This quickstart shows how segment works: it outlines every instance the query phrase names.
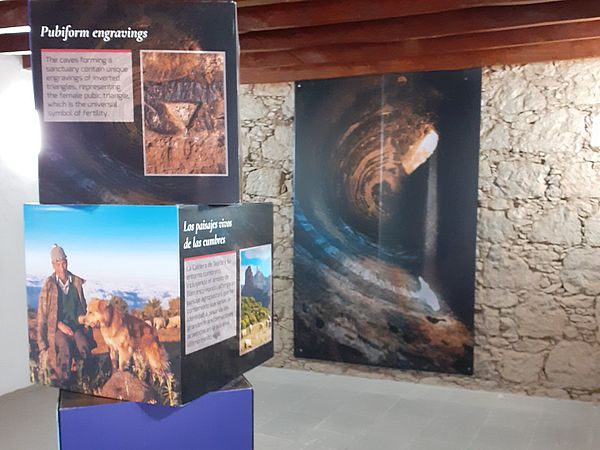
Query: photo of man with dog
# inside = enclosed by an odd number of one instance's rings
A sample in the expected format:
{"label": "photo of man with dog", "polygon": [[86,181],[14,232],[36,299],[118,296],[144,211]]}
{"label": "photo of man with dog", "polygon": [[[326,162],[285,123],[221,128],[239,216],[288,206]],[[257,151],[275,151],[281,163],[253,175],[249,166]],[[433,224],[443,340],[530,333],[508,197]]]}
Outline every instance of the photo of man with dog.
{"label": "photo of man with dog", "polygon": [[86,313],[87,306],[83,291],[84,280],[68,271],[68,264],[67,257],[62,247],[55,245],[51,249],[50,256],[51,264],[54,271],[45,281],[39,298],[37,314],[37,343],[40,361],[44,360],[42,364],[50,369],[51,379],[64,386],[70,384],[77,360],[84,364],[94,344],[91,333],[79,323],[78,318]]}
{"label": "photo of man with dog", "polygon": [[[180,302],[178,294],[177,259],[177,235],[167,231],[166,223],[175,218],[150,207],[140,207],[148,217],[157,219],[142,228],[140,210],[127,211],[101,206],[45,210],[26,207],[26,262],[31,381],[79,392],[107,397],[174,405],[178,402],[180,344]],[[112,230],[106,225],[109,219],[118,221]],[[145,247],[144,238],[153,239],[153,246]],[[166,261],[166,267],[156,267],[155,260]]]}

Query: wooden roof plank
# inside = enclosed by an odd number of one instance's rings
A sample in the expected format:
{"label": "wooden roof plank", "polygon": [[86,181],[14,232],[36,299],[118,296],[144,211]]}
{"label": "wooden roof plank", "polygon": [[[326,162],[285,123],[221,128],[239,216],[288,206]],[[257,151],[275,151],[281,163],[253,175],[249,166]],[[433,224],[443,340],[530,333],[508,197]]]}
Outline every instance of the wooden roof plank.
{"label": "wooden roof plank", "polygon": [[22,58],[22,65],[23,69],[31,69],[31,56],[29,55],[23,55]]}
{"label": "wooden roof plank", "polygon": [[25,1],[4,1],[0,1],[0,28],[23,26],[27,25],[27,6]]}
{"label": "wooden roof plank", "polygon": [[273,83],[312,79],[318,79],[399,72],[453,70],[474,67],[510,64],[519,64],[559,60],[587,58],[600,56],[600,38],[586,40],[558,42],[530,45],[520,47],[473,51],[443,55],[438,55],[434,58],[427,56],[416,58],[381,61],[374,63],[358,65],[328,65],[300,66],[285,68],[243,69],[240,72],[242,84],[257,83]]}
{"label": "wooden roof plank", "polygon": [[387,18],[402,17],[488,6],[509,5],[523,5],[561,2],[567,0],[378,0],[374,1],[364,0],[314,0],[298,3],[284,3],[278,2],[271,5],[264,5],[244,8],[239,11],[238,20],[240,33],[255,31],[315,26],[382,19]]}
{"label": "wooden roof plank", "polygon": [[600,18],[600,1],[578,0],[571,0],[567,2],[556,2],[543,5],[530,5],[515,7],[499,7],[479,8],[409,17],[317,27],[309,27],[292,30],[281,30],[250,33],[240,36],[240,44],[242,51],[271,51],[336,44],[369,43],[381,43],[404,40],[429,38],[461,34],[538,26],[589,20]]}
{"label": "wooden roof plank", "polygon": [[29,33],[17,33],[13,34],[4,34],[0,35],[0,53],[15,52],[20,52],[29,51]]}
{"label": "wooden roof plank", "polygon": [[241,66],[247,69],[258,68],[324,64],[361,64],[389,59],[391,55],[400,59],[413,58],[428,55],[434,57],[439,54],[501,48],[508,48],[542,43],[589,39],[600,36],[600,19],[595,21],[544,26],[539,27],[451,36],[438,38],[413,40],[380,44],[363,44],[326,46],[309,49],[301,49],[279,52],[260,52],[242,53],[241,58]]}
{"label": "wooden roof plank", "polygon": [[260,6],[277,4],[294,3],[304,2],[310,0],[237,0],[236,3],[238,9],[242,8]]}

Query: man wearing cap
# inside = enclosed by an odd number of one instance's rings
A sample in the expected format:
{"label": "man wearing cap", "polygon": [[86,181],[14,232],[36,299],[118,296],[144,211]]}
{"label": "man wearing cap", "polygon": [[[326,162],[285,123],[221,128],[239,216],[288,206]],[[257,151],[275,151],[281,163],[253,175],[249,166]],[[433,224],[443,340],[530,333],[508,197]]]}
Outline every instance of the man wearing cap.
{"label": "man wearing cap", "polygon": [[72,362],[74,358],[79,358],[85,361],[91,350],[90,339],[86,331],[78,322],[78,317],[85,314],[87,307],[82,288],[84,280],[68,271],[67,257],[63,249],[55,244],[51,250],[51,261],[54,273],[45,280],[39,298],[37,316],[37,342],[40,354],[47,353],[47,363],[50,369],[54,371],[51,378],[62,384],[70,382]]}

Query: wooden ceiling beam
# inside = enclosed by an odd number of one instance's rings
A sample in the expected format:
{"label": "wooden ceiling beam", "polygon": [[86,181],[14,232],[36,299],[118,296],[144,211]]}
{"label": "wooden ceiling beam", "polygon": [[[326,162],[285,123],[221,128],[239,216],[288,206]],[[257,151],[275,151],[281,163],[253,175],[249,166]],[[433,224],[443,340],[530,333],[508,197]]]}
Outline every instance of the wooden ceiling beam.
{"label": "wooden ceiling beam", "polygon": [[8,1],[0,1],[0,28],[22,26],[28,25],[27,16],[27,4],[23,1]]}
{"label": "wooden ceiling beam", "polygon": [[439,54],[516,47],[541,43],[557,42],[588,39],[600,37],[600,19],[595,21],[545,26],[504,31],[487,32],[437,38],[412,40],[382,44],[338,45],[278,52],[260,52],[242,53],[240,66],[246,69],[324,64],[357,64],[372,63],[392,57],[400,59],[414,58],[429,55],[433,58]]}
{"label": "wooden ceiling beam", "polygon": [[238,9],[242,8],[260,6],[270,5],[277,4],[282,4],[302,2],[309,1],[307,0],[237,0],[236,3]]}
{"label": "wooden ceiling beam", "polygon": [[492,6],[521,5],[562,2],[567,0],[370,0],[313,0],[302,2],[285,3],[279,2],[269,5],[246,7],[239,11],[238,22],[240,33],[264,30],[282,29],[326,25],[420,15],[434,13],[478,7]]}
{"label": "wooden ceiling beam", "polygon": [[22,58],[22,65],[23,69],[31,69],[31,56],[29,55],[23,55]]}
{"label": "wooden ceiling beam", "polygon": [[[27,14],[27,0],[0,0],[0,28],[6,27],[23,26],[28,25]],[[237,0],[236,4],[238,9],[243,9],[253,7],[265,7],[277,4],[281,6],[285,6],[291,3],[303,3],[308,0]]]}
{"label": "wooden ceiling beam", "polygon": [[336,44],[380,43],[482,32],[592,20],[600,18],[600,1],[571,0],[567,2],[555,2],[542,5],[530,5],[515,7],[499,7],[479,8],[425,15],[367,22],[303,28],[292,30],[281,30],[250,33],[240,36],[240,44],[242,51],[276,51]]}
{"label": "wooden ceiling beam", "polygon": [[0,53],[15,52],[24,52],[29,51],[29,33],[19,33],[15,34],[4,34],[0,35]]}
{"label": "wooden ceiling beam", "polygon": [[374,63],[357,65],[325,65],[301,66],[282,68],[248,69],[242,68],[240,72],[242,84],[288,82],[292,81],[388,73],[401,72],[452,70],[476,67],[509,64],[519,64],[559,60],[600,57],[600,38],[593,39],[530,45],[513,48],[471,51],[438,55],[434,58],[427,56],[417,58],[380,61]]}

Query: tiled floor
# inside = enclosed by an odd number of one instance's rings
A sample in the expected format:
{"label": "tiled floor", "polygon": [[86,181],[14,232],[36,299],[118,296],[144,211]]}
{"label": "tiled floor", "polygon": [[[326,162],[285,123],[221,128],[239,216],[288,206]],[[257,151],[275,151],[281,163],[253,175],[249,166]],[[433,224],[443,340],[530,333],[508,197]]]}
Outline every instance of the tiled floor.
{"label": "tiled floor", "polygon": [[255,389],[255,450],[317,449],[322,450],[441,450],[445,449],[462,450],[600,450],[600,406],[589,403],[462,390],[458,389],[276,369],[259,368],[247,374]]}
{"label": "tiled floor", "polygon": [[[469,391],[457,389],[277,369],[259,368],[249,372],[248,377],[255,387],[255,450],[342,450],[441,450],[445,449],[472,450],[600,450],[600,406],[589,403]],[[35,386],[0,398],[0,450],[56,450],[56,390]]]}

